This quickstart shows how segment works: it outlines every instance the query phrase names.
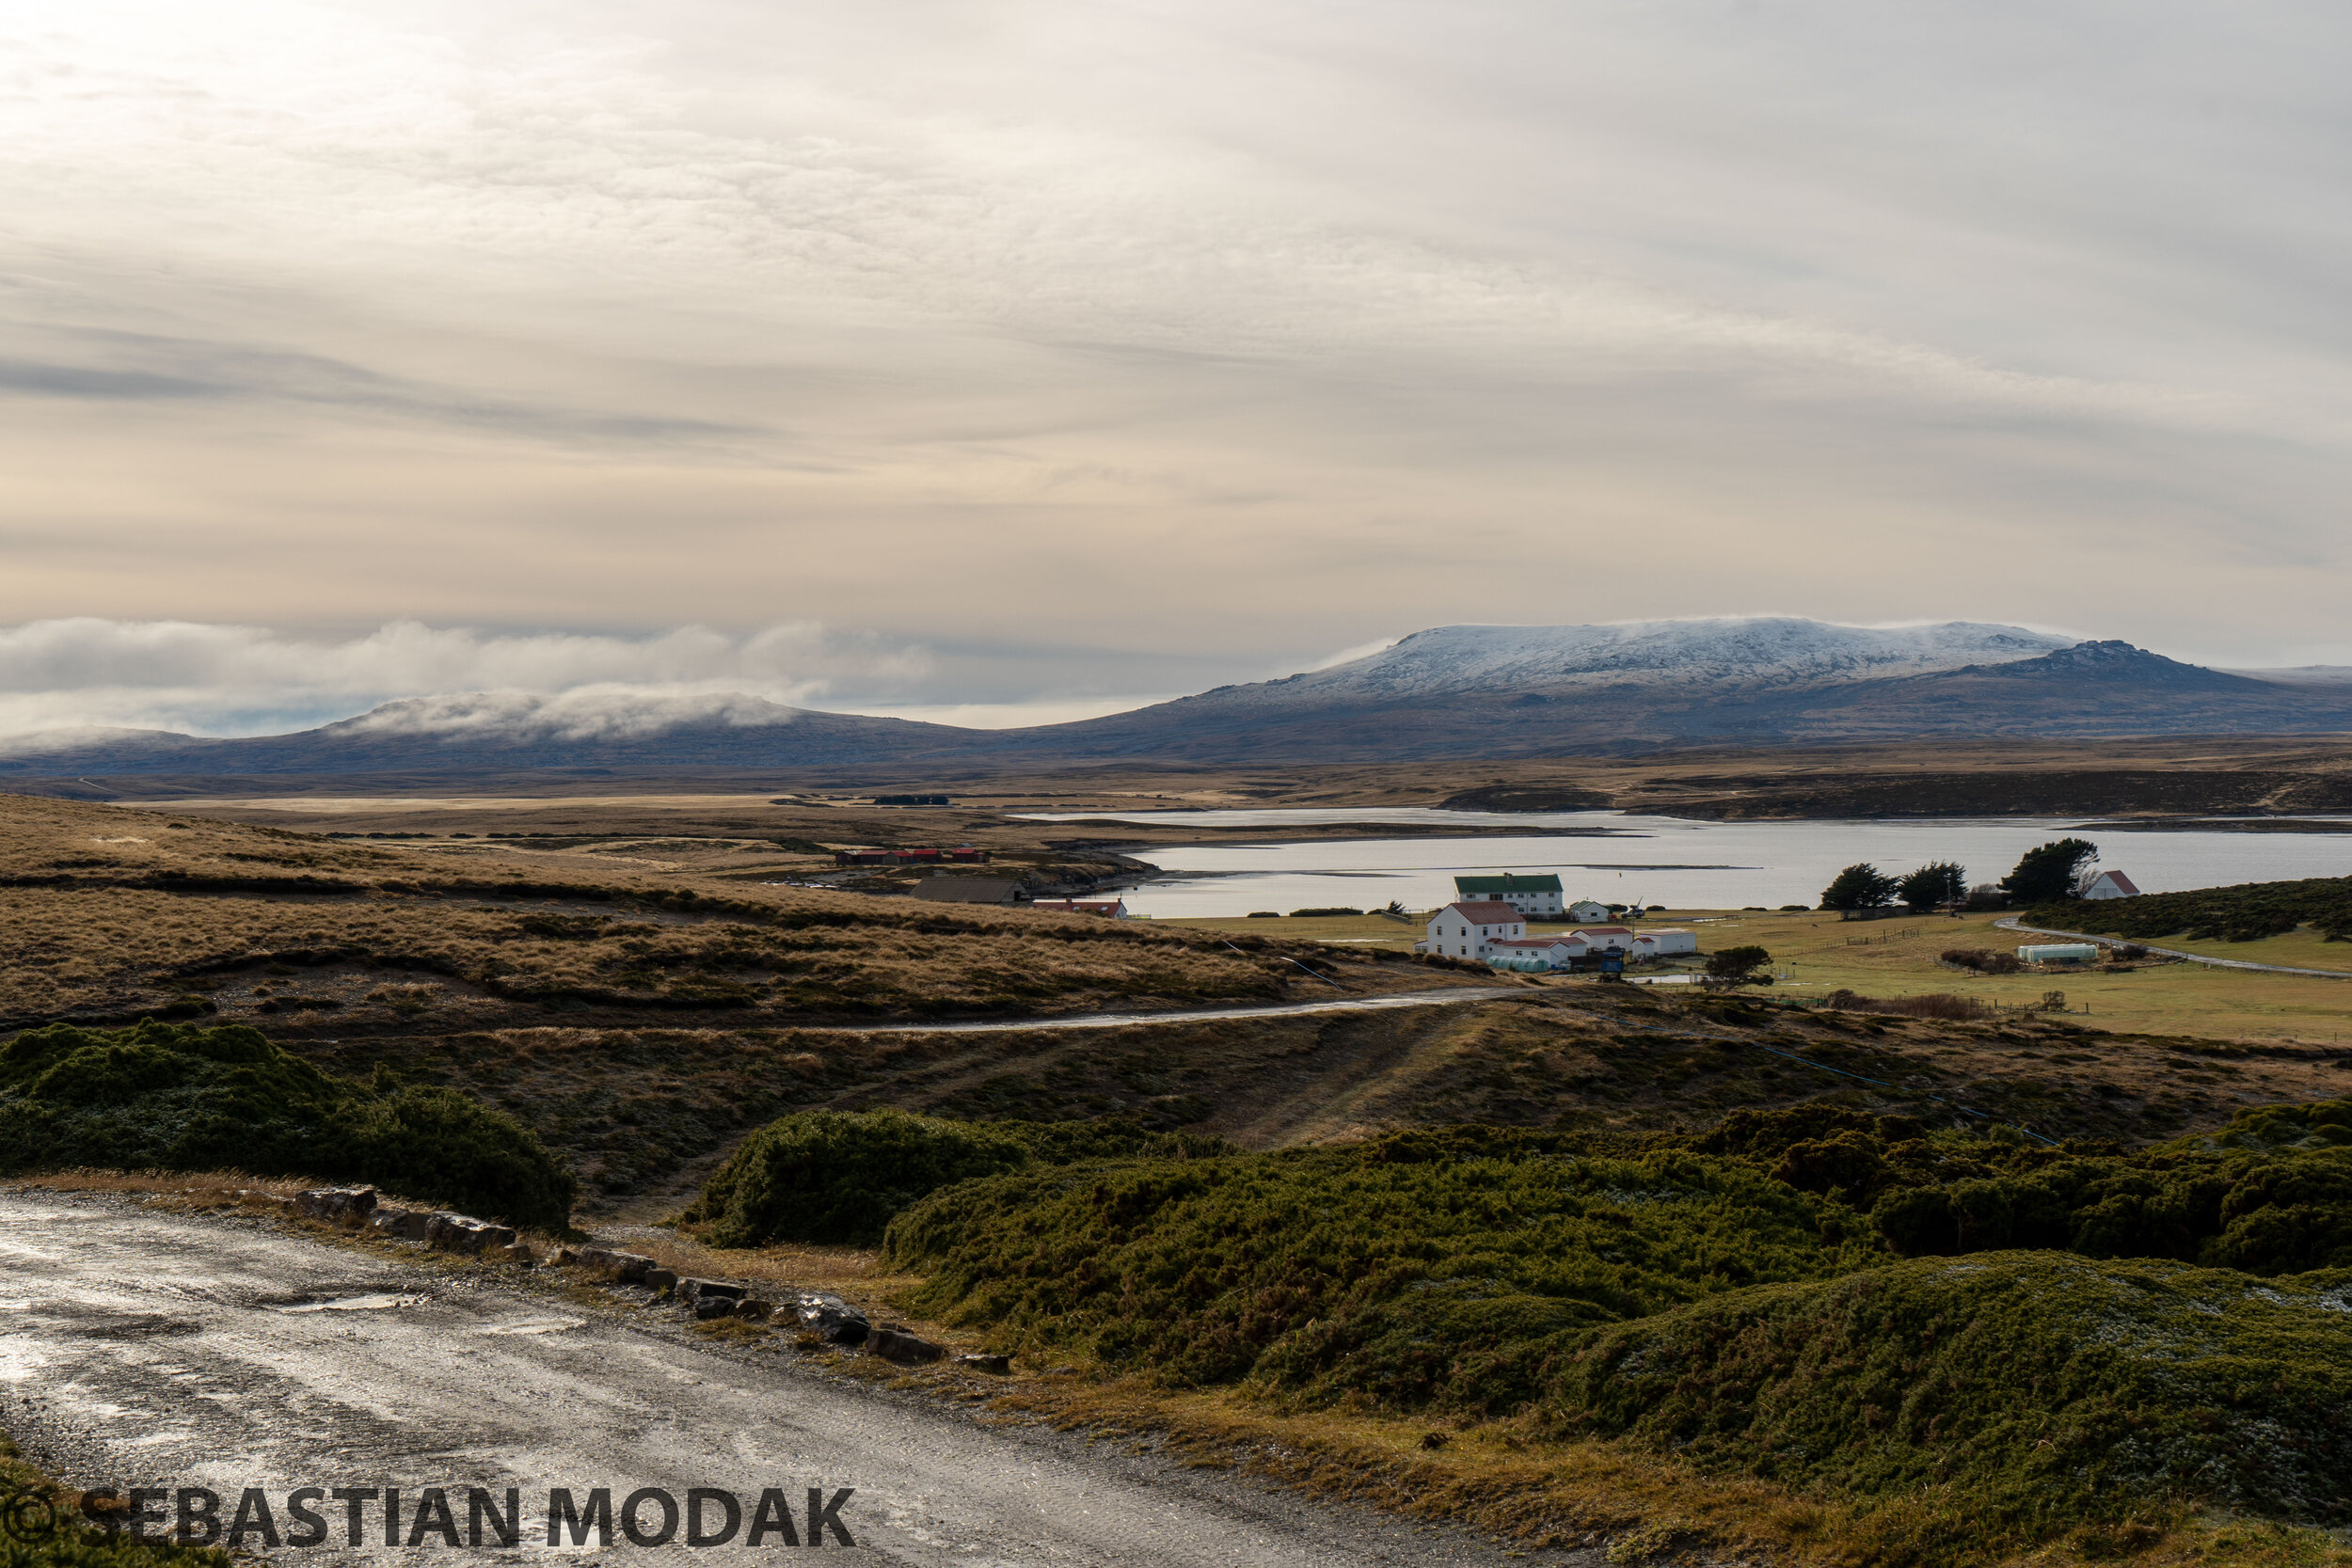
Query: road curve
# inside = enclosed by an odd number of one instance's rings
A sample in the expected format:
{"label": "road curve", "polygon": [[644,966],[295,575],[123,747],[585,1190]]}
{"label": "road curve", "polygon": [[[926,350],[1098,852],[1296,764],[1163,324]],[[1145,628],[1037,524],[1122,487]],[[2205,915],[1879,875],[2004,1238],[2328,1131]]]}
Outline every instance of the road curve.
{"label": "road curve", "polygon": [[[2210,966],[2247,971],[2352,980],[2352,972],[2266,964],[2253,961],[2222,958],[2136,942],[2131,943],[2150,951]],[[2107,945],[2117,944],[2125,939],[2025,926],[2013,916],[1995,921],[1998,927],[2022,933],[2058,937]]]}
{"label": "road curve", "polygon": [[1334,1012],[1374,1011],[1483,1001],[1525,994],[1524,987],[1467,987],[1258,1006],[1089,1014],[1008,1021],[919,1023],[794,1025],[797,1033],[964,1033],[1099,1028],[1218,1020],[1270,1018]]}
{"label": "road curve", "polygon": [[[548,1548],[536,1490],[610,1486],[615,1506],[637,1487],[727,1489],[751,1506],[765,1487],[781,1488],[798,1511],[809,1486],[856,1489],[840,1512],[862,1561],[982,1568],[1201,1568],[1505,1563],[1503,1549],[1462,1532],[1341,1509],[1106,1442],[1023,1426],[992,1426],[935,1398],[878,1388],[772,1353],[718,1349],[643,1309],[611,1306],[547,1281],[487,1279],[317,1243],[254,1220],[171,1215],[129,1198],[0,1189],[0,1422],[34,1458],[74,1485],[204,1487],[228,1498],[225,1518],[246,1487],[262,1487],[276,1508],[294,1487],[399,1487],[413,1511],[423,1487],[447,1486],[463,1529],[465,1486],[522,1489],[523,1545],[501,1560],[656,1560],[681,1554],[712,1568],[762,1558],[778,1546],[631,1546]],[[331,1545],[270,1553],[274,1562],[448,1562],[480,1555],[432,1544],[384,1548],[376,1507],[367,1504],[367,1545],[344,1544],[344,1504],[326,1502]]]}

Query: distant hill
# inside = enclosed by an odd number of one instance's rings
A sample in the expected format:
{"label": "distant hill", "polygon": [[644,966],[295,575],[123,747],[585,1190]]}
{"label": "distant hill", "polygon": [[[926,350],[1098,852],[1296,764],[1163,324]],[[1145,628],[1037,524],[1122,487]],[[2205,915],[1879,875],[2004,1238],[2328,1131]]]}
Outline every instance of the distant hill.
{"label": "distant hill", "polygon": [[1904,628],[1859,628],[1779,619],[1653,623],[1604,627],[1446,627],[1418,634],[1365,659],[1283,680],[1222,689],[1123,714],[1021,733],[1019,745],[1074,758],[1175,756],[1221,763],[1532,756],[1627,751],[1694,742],[1779,744],[1952,734],[2055,736],[2352,731],[2352,684],[2275,683],[2181,663],[2116,641],[2077,643],[2020,628],[1967,623]]}
{"label": "distant hill", "polygon": [[315,729],[279,736],[225,739],[132,730],[46,732],[0,741],[0,779],[174,774],[249,776],[683,768],[805,768],[882,761],[947,749],[978,733],[914,721],[798,709],[739,694],[673,697],[572,693],[559,697],[494,693],[403,700]]}
{"label": "distant hill", "polygon": [[1422,631],[1366,658],[1275,681],[1226,687],[1118,715],[1025,730],[989,731],[791,708],[742,695],[653,696],[586,691],[549,697],[500,693],[417,697],[295,735],[224,739],[130,730],[50,732],[0,742],[0,788],[8,781],[176,777],[501,776],[557,770],[641,774],[667,769],[849,769],[895,767],[986,768],[1130,760],[1221,766],[1614,754],[1692,744],[1773,745],[1949,736],[2070,737],[2352,732],[2352,683],[2300,670],[2280,681],[2185,664],[2117,641],[2078,642],[2010,626],[1975,623],[1871,629],[1778,617],[1577,626],[1450,626]]}

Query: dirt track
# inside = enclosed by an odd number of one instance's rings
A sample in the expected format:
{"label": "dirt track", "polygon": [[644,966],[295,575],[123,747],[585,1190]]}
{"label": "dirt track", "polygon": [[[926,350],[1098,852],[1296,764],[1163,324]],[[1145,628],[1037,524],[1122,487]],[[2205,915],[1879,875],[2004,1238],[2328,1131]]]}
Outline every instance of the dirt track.
{"label": "dirt track", "polygon": [[[423,1487],[447,1486],[463,1530],[465,1486],[522,1489],[522,1555],[552,1557],[534,1489],[611,1487],[615,1505],[637,1487],[727,1489],[751,1507],[762,1490],[856,1489],[840,1512],[864,1560],[938,1565],[1206,1565],[1502,1564],[1502,1548],[1461,1533],[1338,1509],[1114,1444],[1028,1427],[993,1426],[933,1398],[879,1388],[783,1357],[711,1347],[645,1313],[577,1303],[547,1284],[461,1275],[317,1243],[247,1220],[176,1216],[128,1199],[0,1190],[0,1422],[36,1461],[78,1485],[205,1487],[229,1499],[256,1485],[278,1507],[293,1487],[399,1487],[412,1510]],[[330,1545],[269,1553],[276,1562],[444,1561],[475,1552],[343,1544],[344,1504],[326,1502]],[[610,1550],[563,1548],[566,1558],[625,1560],[686,1553],[685,1546],[630,1547],[617,1534]],[[714,1566],[754,1556],[738,1539],[693,1555]],[[380,1514],[366,1504],[368,1541],[381,1542]]]}

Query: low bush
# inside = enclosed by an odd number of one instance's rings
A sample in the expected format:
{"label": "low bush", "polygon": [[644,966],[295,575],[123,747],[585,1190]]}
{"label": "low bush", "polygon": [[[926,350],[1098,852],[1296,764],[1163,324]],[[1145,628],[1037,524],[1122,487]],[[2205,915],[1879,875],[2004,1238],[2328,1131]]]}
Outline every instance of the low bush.
{"label": "low bush", "polygon": [[1216,1138],[1152,1132],[1131,1121],[964,1123],[885,1108],[868,1112],[805,1111],[783,1117],[755,1132],[707,1182],[683,1216],[713,1246],[755,1246],[787,1241],[835,1244],[871,1244],[899,1212],[939,1188],[984,1176],[1113,1156],[1181,1157],[1224,1151],[1229,1148]]}
{"label": "low bush", "polygon": [[147,1022],[115,1032],[56,1025],[18,1035],[0,1053],[0,1174],[79,1166],[184,1170],[231,1168],[256,1173],[366,1181],[511,1223],[560,1228],[566,1224],[575,1184],[535,1136],[505,1115],[447,1089],[403,1087],[384,1078],[367,1085],[328,1076],[244,1026],[203,1027]]}
{"label": "low bush", "polygon": [[1823,1006],[1833,1009],[1948,1021],[1970,1021],[1993,1016],[1994,1010],[1979,999],[1949,993],[1932,993],[1895,998],[1870,998],[1842,988],[1823,997]]}
{"label": "low bush", "polygon": [[999,1174],[935,1190],[890,1226],[884,1251],[894,1265],[928,1276],[908,1304],[943,1321],[986,1328],[997,1349],[1082,1357],[1175,1387],[1236,1385],[1282,1409],[1324,1406],[1519,1418],[1559,1434],[1609,1436],[1845,1500],[1887,1531],[1871,1561],[1988,1561],[2079,1527],[2189,1502],[2323,1524],[2352,1513],[2352,1101],[2247,1111],[2218,1132],[2127,1153],[2111,1146],[2033,1147],[2010,1131],[1978,1137],[1828,1103],[1735,1115],[1703,1134],[1635,1136],[1467,1128],[1397,1134],[1353,1146],[1168,1162],[1117,1160]]}
{"label": "low bush", "polygon": [[2023,961],[2013,954],[1982,949],[1949,949],[1940,955],[1940,960],[1946,964],[1981,974],[2003,974],[2018,973],[2024,968]]}
{"label": "low bush", "polygon": [[[2157,1262],[2094,1262],[2050,1253],[1998,1252],[1962,1263],[1929,1259],[1708,1299],[1597,1333],[1564,1367],[1543,1415],[1565,1433],[1630,1438],[1708,1470],[1746,1472],[1811,1490],[1867,1500],[1941,1495],[1966,1509],[1982,1545],[2009,1545],[2182,1498],[2271,1517],[2333,1521],[2352,1499],[2352,1425],[2337,1415],[2352,1391],[2352,1272],[2310,1275],[2250,1291],[2245,1275]],[[1935,1544],[1890,1542],[1872,1561],[1933,1560]]]}
{"label": "low bush", "polygon": [[1334,907],[1300,909],[1291,911],[1291,918],[1316,918],[1358,916],[1368,911],[1356,909]]}
{"label": "low bush", "polygon": [[1180,1386],[1251,1380],[1265,1390],[1311,1401],[1351,1395],[1391,1406],[1507,1410],[1537,1395],[1549,1367],[1582,1331],[1761,1280],[1829,1277],[1878,1250],[1860,1216],[1740,1164],[1677,1149],[1616,1158],[1590,1154],[1575,1135],[1470,1128],[1393,1135],[1359,1146],[1170,1163],[1127,1163],[996,1177],[938,1191],[892,1224],[885,1248],[895,1264],[930,1275],[915,1305],[950,1322],[992,1324],[1005,1347],[1074,1349]]}

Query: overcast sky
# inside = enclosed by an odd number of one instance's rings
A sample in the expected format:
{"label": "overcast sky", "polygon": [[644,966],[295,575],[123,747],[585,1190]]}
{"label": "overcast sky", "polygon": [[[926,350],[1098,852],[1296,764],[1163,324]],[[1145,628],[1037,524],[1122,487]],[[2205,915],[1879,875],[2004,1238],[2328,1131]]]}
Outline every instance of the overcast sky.
{"label": "overcast sky", "polygon": [[2108,636],[2224,665],[2352,661],[2352,309],[2351,10],[2330,4],[1851,0],[1031,3],[304,0],[0,0],[0,724],[135,719],[239,729],[414,685],[707,684],[833,705],[1080,705],[1283,673],[1425,626],[1776,612],[1853,621],[1971,618]]}

